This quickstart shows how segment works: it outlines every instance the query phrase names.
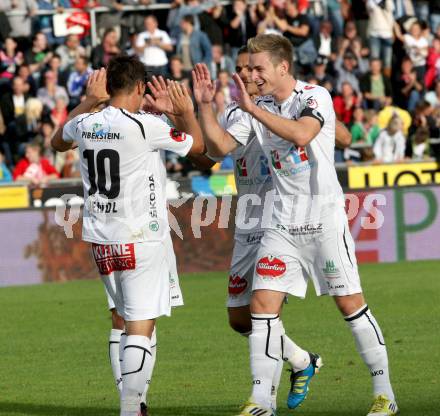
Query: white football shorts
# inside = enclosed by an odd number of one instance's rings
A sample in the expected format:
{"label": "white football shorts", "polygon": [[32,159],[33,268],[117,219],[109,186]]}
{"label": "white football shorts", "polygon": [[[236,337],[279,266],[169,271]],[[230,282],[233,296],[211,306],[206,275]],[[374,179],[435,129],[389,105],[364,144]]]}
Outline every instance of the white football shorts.
{"label": "white football shorts", "polygon": [[232,257],[228,287],[228,292],[227,307],[239,307],[249,305],[252,293],[253,279],[255,264],[260,243],[264,233],[264,231],[245,234],[236,234],[234,238],[235,242]]}
{"label": "white football shorts", "polygon": [[344,296],[362,292],[355,253],[355,245],[349,230],[346,212],[342,209],[324,221],[319,223],[293,226],[289,228],[279,225],[277,229],[266,230],[258,252],[253,285],[253,290],[265,289],[283,292],[302,298],[306,295],[308,280],[312,280],[317,295]]}
{"label": "white football shorts", "polygon": [[176,306],[183,303],[177,278],[171,276],[169,261],[169,251],[167,241],[162,242],[101,245],[93,244],[92,250],[101,278],[104,283],[109,302],[109,308],[115,307],[118,312],[125,320],[130,321],[153,319],[163,315],[170,316],[173,302]]}

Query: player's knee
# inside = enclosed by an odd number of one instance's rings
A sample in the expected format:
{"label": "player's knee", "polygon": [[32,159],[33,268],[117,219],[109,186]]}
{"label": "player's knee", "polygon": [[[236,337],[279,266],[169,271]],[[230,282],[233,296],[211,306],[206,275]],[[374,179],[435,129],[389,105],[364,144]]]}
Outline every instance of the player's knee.
{"label": "player's knee", "polygon": [[115,308],[111,310],[112,316],[111,315],[112,321],[112,328],[114,329],[118,329],[122,330],[125,328],[125,324],[124,320],[117,312]]}
{"label": "player's knee", "polygon": [[334,298],[337,306],[341,313],[345,316],[349,316],[357,311],[365,305],[365,300],[362,293],[352,295],[344,296],[338,296]]}

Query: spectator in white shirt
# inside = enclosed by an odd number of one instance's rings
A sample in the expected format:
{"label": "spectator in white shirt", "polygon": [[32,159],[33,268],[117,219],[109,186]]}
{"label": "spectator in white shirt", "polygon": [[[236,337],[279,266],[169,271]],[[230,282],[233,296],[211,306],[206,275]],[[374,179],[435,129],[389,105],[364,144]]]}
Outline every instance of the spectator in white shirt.
{"label": "spectator in white shirt", "polygon": [[173,50],[172,42],[167,32],[159,29],[157,18],[152,15],[148,15],[144,21],[145,31],[138,34],[136,42],[136,48],[141,60],[146,66],[151,75],[167,75],[168,58],[166,53]]}
{"label": "spectator in white shirt", "polygon": [[426,59],[428,55],[428,48],[429,44],[427,38],[423,36],[422,28],[420,22],[416,21],[411,25],[410,32],[403,35],[403,42],[407,53],[413,64],[415,71],[416,69],[418,80],[423,82],[426,70]]}
{"label": "spectator in white shirt", "polygon": [[394,22],[393,12],[394,10],[394,4],[393,0],[367,0],[367,9],[369,16],[368,31],[370,42],[370,46],[371,58],[380,59],[382,60],[385,75],[390,76],[391,74],[392,58],[392,53]]}
{"label": "spectator in white shirt", "polygon": [[386,129],[381,131],[374,145],[373,151],[377,162],[386,163],[397,162],[403,160],[405,153],[406,140],[402,130],[403,130],[403,124],[401,119],[396,115],[390,119]]}

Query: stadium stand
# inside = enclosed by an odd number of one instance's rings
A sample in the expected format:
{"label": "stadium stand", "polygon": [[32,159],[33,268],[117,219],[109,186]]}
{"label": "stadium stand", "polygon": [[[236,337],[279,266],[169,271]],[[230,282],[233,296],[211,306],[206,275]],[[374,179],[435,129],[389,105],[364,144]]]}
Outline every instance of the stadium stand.
{"label": "stadium stand", "polygon": [[[33,186],[59,180],[54,177],[73,178],[78,176],[78,155],[73,151],[62,157],[52,152],[48,146],[51,130],[66,118],[67,112],[81,100],[86,80],[91,69],[104,65],[116,54],[138,54],[151,71],[190,84],[190,69],[196,62],[207,62],[217,85],[216,106],[219,113],[236,97],[237,91],[231,77],[233,58],[239,46],[256,33],[278,33],[287,36],[295,47],[295,69],[298,77],[326,87],[332,94],[337,117],[351,129],[354,142],[349,149],[336,151],[336,160],[344,170],[348,167],[387,163],[436,161],[440,155],[440,1],[423,2],[408,0],[286,0],[247,2],[243,0],[220,2],[213,0],[177,0],[173,2],[144,0],[94,1],[0,0],[0,7],[0,126],[0,182],[6,183],[18,177]],[[57,175],[41,180],[46,174],[40,165],[20,175],[14,173],[20,160],[26,159],[25,151],[29,142],[41,146],[41,160],[56,169]],[[193,176],[191,164],[172,155],[167,155],[168,166],[174,178]]]}

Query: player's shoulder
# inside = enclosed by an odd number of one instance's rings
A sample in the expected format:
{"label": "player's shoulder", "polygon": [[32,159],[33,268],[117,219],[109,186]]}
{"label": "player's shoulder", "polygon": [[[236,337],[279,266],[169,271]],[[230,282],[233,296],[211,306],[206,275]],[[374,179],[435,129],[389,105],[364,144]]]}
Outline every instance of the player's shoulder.
{"label": "player's shoulder", "polygon": [[228,123],[237,118],[241,116],[243,112],[236,101],[232,101],[225,109],[222,115],[221,119]]}
{"label": "player's shoulder", "polygon": [[329,91],[324,87],[315,84],[311,84],[303,81],[297,81],[297,84],[295,88],[296,93],[298,94],[300,98],[305,100],[311,96],[322,98],[331,98]]}
{"label": "player's shoulder", "polygon": [[94,111],[96,112],[83,113],[75,117],[69,121],[69,123],[79,129],[81,125],[85,124],[94,120],[97,116],[101,116],[102,112],[103,113],[104,109],[100,109],[102,110]]}

